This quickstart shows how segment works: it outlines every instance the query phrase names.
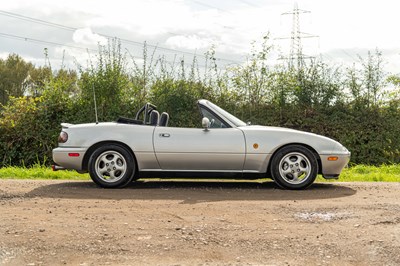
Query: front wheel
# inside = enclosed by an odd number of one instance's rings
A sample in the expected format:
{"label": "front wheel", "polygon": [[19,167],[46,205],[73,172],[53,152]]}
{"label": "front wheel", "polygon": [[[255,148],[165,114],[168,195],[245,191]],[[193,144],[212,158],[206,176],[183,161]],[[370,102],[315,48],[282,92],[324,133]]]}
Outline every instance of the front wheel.
{"label": "front wheel", "polygon": [[135,161],[132,154],[123,147],[118,145],[110,144],[99,147],[94,151],[89,160],[89,172],[90,176],[95,183],[102,187],[107,188],[111,188],[122,187],[128,185],[133,179],[135,174],[136,168]]}
{"label": "front wheel", "polygon": [[303,146],[297,145],[291,145],[283,148],[275,154],[271,162],[271,174],[276,184],[283,188],[297,190],[306,188],[314,182],[318,173],[318,163],[313,152]]}

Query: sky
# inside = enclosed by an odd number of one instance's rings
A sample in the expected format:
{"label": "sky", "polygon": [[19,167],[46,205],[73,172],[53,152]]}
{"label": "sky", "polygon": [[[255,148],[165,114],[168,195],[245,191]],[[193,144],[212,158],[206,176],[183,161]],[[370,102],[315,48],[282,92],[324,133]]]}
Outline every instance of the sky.
{"label": "sky", "polygon": [[397,18],[400,8],[400,2],[393,0],[367,1],[355,0],[300,0],[296,2],[287,0],[141,0],[116,0],[110,1],[88,0],[20,0],[6,1],[2,0],[0,4],[0,58],[6,58],[9,54],[16,53],[37,65],[45,64],[44,48],[47,48],[48,58],[54,69],[63,65],[73,68],[78,64],[85,64],[96,55],[98,44],[107,44],[107,37],[120,38],[123,51],[132,59],[139,63],[143,61],[142,47],[145,40],[148,47],[148,54],[152,54],[156,57],[164,56],[171,64],[183,59],[190,64],[195,54],[200,66],[205,63],[204,53],[214,47],[216,52],[217,64],[221,68],[232,65],[245,63],[251,52],[253,43],[260,44],[264,37],[269,33],[271,43],[274,47],[271,57],[271,62],[279,62],[279,58],[288,56],[290,48],[290,40],[284,38],[292,36],[293,15],[282,15],[282,13],[291,12],[296,3],[301,10],[311,11],[299,15],[300,31],[318,37],[302,39],[303,51],[305,55],[320,57],[325,61],[338,66],[347,66],[360,62],[359,56],[366,58],[367,52],[377,49],[382,52],[386,71],[395,74],[400,73],[400,35],[397,28]]}

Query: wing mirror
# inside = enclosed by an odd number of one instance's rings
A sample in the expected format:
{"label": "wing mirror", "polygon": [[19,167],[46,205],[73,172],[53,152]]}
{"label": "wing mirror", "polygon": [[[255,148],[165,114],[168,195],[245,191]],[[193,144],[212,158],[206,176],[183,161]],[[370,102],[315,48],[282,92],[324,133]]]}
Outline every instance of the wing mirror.
{"label": "wing mirror", "polygon": [[203,117],[202,120],[202,126],[206,132],[207,130],[208,132],[208,130],[210,126],[210,121],[207,117]]}

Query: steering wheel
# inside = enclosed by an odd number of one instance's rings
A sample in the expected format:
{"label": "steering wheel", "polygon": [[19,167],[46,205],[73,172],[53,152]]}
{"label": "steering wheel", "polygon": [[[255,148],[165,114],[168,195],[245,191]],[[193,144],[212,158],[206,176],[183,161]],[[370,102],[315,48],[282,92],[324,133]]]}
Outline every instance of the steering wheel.
{"label": "steering wheel", "polygon": [[215,120],[213,119],[211,119],[210,124],[210,126],[208,127],[213,128],[214,123],[215,125]]}

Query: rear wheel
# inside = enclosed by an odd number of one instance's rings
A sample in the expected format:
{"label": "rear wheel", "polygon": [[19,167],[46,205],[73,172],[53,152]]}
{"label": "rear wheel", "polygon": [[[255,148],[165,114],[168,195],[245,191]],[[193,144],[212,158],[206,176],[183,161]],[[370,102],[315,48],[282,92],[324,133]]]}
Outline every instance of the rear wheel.
{"label": "rear wheel", "polygon": [[94,151],[89,160],[89,173],[93,181],[100,186],[106,188],[113,188],[126,186],[133,180],[136,170],[136,165],[132,154],[128,150],[121,146],[114,144],[108,144],[98,148]]}
{"label": "rear wheel", "polygon": [[313,153],[305,147],[298,145],[290,145],[279,150],[274,156],[271,162],[271,174],[276,184],[285,189],[293,189],[295,190],[304,189],[311,185],[316,179],[318,172],[318,162]]}

